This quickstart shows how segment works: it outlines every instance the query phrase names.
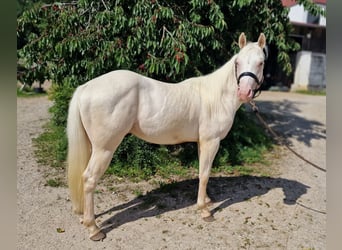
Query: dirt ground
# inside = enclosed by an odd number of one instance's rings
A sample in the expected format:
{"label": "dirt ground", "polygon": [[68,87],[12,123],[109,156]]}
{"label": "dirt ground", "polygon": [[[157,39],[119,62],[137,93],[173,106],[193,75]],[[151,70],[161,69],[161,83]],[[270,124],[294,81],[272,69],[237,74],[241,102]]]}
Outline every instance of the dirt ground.
{"label": "dirt ground", "polygon": [[[312,167],[281,147],[274,155],[271,166],[264,166],[276,170],[270,177],[250,176],[241,177],[215,176],[210,179],[208,192],[215,202],[211,207],[216,221],[209,223],[202,221],[196,207],[197,179],[191,179],[159,186],[157,180],[148,182],[130,183],[120,180],[115,181],[110,185],[99,185],[95,197],[95,209],[98,223],[108,235],[102,242],[93,242],[88,239],[88,233],[76,215],[72,214],[67,188],[63,187],[55,188],[46,186],[46,176],[51,169],[45,166],[39,166],[34,158],[32,140],[43,131],[42,126],[49,117],[48,108],[51,104],[46,97],[17,98],[17,249],[180,249],[326,249],[326,174]],[[313,96],[291,93],[265,91],[256,100],[261,113],[265,116],[275,130],[286,136],[296,150],[321,167],[326,168],[326,96]]]}

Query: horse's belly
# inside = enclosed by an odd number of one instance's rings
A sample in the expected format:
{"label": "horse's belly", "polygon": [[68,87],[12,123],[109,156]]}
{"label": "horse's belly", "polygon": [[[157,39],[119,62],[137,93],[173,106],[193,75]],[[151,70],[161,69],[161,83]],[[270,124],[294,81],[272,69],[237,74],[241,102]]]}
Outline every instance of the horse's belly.
{"label": "horse's belly", "polygon": [[176,144],[184,142],[193,142],[198,141],[198,133],[195,128],[191,127],[187,127],[171,129],[162,129],[160,128],[156,129],[152,129],[142,128],[139,126],[134,126],[131,132],[133,134],[139,138],[151,143],[168,145],[166,144]]}

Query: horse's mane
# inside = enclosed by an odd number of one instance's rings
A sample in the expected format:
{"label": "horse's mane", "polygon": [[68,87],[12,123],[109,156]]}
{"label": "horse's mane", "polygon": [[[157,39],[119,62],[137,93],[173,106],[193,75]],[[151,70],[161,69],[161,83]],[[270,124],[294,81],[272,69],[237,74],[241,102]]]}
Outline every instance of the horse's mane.
{"label": "horse's mane", "polygon": [[[210,109],[211,113],[217,111],[221,104],[221,99],[224,94],[224,98],[228,98],[233,102],[237,101],[232,97],[236,95],[237,89],[237,79],[235,69],[235,61],[238,55],[244,56],[251,53],[251,50],[255,50],[258,46],[256,42],[248,42],[240,51],[240,52],[231,57],[231,59],[222,66],[215,71],[207,75],[203,76],[199,78],[201,83],[200,86],[202,99],[207,102]],[[228,99],[222,100],[222,101],[226,102]],[[259,53],[263,53],[261,49]]]}
{"label": "horse's mane", "polygon": [[201,101],[206,103],[206,105],[209,109],[210,114],[218,112],[221,105],[222,96],[227,94],[232,97],[238,89],[233,87],[233,84],[236,84],[235,70],[234,63],[235,59],[237,55],[234,55],[231,59],[219,68],[213,72],[207,75],[202,76],[198,78],[200,95],[201,95]]}
{"label": "horse's mane", "polygon": [[219,113],[223,103],[230,102],[234,102],[232,106],[236,106],[237,99],[235,98],[237,94],[237,79],[235,73],[235,60],[239,53],[246,54],[250,53],[250,50],[255,49],[255,43],[248,43],[240,52],[231,57],[229,61],[211,73],[201,76],[187,79],[180,83],[181,85],[184,84],[188,86],[187,88],[178,88],[176,92],[172,92],[178,97],[175,100],[176,104],[184,103],[183,107],[184,106],[190,106],[194,105],[195,100],[195,96],[198,96],[203,106],[208,108],[208,114]]}

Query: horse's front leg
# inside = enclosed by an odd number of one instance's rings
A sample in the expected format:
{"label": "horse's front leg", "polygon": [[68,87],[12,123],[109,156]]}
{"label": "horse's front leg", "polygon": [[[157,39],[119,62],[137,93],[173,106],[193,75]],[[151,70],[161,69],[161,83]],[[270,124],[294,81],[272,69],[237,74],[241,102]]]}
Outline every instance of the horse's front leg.
{"label": "horse's front leg", "polygon": [[199,153],[199,185],[197,203],[198,207],[201,211],[201,217],[206,221],[212,221],[213,218],[208,208],[208,204],[211,201],[207,194],[207,186],[213,161],[219,148],[220,140],[217,138],[209,140],[203,140],[198,143]]}

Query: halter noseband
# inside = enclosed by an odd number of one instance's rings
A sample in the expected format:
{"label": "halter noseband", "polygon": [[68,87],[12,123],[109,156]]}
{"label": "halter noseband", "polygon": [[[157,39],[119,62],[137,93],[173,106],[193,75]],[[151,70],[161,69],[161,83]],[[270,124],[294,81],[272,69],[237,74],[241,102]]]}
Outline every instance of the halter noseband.
{"label": "halter noseband", "polygon": [[251,77],[256,81],[257,85],[260,85],[261,84],[259,80],[255,74],[251,72],[247,72],[249,71],[241,73],[237,79],[237,82],[239,86],[240,80],[241,78],[245,76],[247,76]]}
{"label": "halter noseband", "polygon": [[[253,90],[253,97],[251,98],[254,98],[260,95],[261,91],[261,85],[263,82],[263,77],[261,81],[258,78],[254,73],[247,71],[246,72],[242,72],[237,78],[237,84],[239,87],[240,81],[240,79],[245,76],[248,76],[253,78],[256,82],[259,87]],[[235,62],[235,74],[237,77],[237,65]]]}

